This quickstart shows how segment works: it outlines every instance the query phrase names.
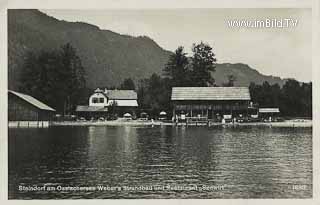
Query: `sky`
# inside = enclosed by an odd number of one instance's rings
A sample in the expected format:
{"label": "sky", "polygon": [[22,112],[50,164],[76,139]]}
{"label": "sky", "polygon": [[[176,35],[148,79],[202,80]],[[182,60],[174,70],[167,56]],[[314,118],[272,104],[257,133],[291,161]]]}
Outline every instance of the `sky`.
{"label": "sky", "polygon": [[[183,46],[186,52],[191,55],[192,43],[206,42],[212,46],[218,63],[244,63],[257,70],[263,74],[277,76],[284,78],[294,78],[298,80],[307,82],[312,80],[312,14],[311,9],[285,9],[281,8],[259,9],[213,9],[151,9],[139,10],[135,9],[117,10],[40,10],[43,12],[60,20],[75,22],[80,21],[95,25],[105,30],[110,30],[121,34],[125,34],[135,36],[147,36],[151,38],[163,48],[167,50],[173,51],[179,46]],[[268,28],[266,22],[274,22],[278,21],[278,27],[282,19],[282,26],[287,21],[290,23],[288,27],[279,27]],[[241,21],[245,22],[242,27],[232,27],[228,24],[232,21]],[[265,26],[255,27],[251,27],[257,25],[256,21],[264,21]]]}

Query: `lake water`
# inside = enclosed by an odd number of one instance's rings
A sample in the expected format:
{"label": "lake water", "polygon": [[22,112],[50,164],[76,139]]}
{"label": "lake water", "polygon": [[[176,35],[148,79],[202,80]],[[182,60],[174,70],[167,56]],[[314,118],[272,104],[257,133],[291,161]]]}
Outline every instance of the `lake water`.
{"label": "lake water", "polygon": [[[312,128],[279,128],[259,127],[223,128],[158,126],[152,127],[116,126],[93,126],[91,127],[53,127],[46,129],[9,129],[9,199],[61,199],[70,198],[74,199],[105,198],[312,198]],[[19,190],[19,186],[38,188],[45,186],[44,190]],[[103,186],[106,190],[98,190],[99,186]]]}

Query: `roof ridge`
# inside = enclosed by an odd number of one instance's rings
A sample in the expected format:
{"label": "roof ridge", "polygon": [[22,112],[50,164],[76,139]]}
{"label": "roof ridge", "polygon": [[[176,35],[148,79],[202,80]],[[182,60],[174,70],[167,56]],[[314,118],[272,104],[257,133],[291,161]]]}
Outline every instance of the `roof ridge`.
{"label": "roof ridge", "polygon": [[174,87],[172,88],[172,92],[171,99],[174,100],[251,100],[250,92],[248,87]]}
{"label": "roof ridge", "polygon": [[9,93],[11,93],[27,102],[38,108],[42,110],[45,110],[56,111],[56,110],[47,105],[41,101],[30,95],[18,92],[12,90],[8,90]]}

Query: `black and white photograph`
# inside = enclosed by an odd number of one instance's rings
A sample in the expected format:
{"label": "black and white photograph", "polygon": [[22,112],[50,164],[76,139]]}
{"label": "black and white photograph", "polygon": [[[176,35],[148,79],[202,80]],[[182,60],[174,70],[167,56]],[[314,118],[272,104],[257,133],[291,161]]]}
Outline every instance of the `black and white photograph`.
{"label": "black and white photograph", "polygon": [[8,8],[6,12],[7,24],[7,109],[7,200],[98,199],[314,199],[314,174],[313,145],[314,110],[313,98],[314,78],[312,58],[313,50],[313,25],[311,8],[149,8],[127,9],[123,8],[79,9]]}

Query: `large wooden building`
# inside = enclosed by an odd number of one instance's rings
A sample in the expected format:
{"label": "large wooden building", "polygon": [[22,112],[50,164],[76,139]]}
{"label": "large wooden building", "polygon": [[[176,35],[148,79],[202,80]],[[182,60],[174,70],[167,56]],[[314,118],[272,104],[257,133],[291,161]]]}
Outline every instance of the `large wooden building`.
{"label": "large wooden building", "polygon": [[221,118],[225,116],[235,117],[249,115],[252,107],[251,99],[249,89],[246,87],[173,87],[172,92],[171,99],[173,103],[173,116],[178,116],[182,114],[182,113],[188,117],[202,117],[208,119],[214,119]]}
{"label": "large wooden building", "polygon": [[8,93],[8,120],[11,121],[50,121],[54,116],[55,110],[42,102],[29,95],[9,90]]}

